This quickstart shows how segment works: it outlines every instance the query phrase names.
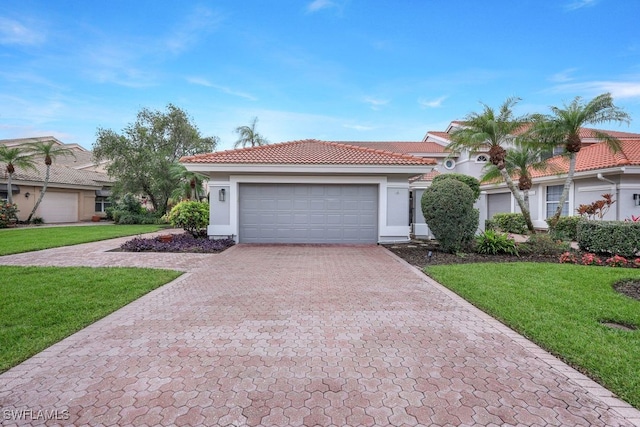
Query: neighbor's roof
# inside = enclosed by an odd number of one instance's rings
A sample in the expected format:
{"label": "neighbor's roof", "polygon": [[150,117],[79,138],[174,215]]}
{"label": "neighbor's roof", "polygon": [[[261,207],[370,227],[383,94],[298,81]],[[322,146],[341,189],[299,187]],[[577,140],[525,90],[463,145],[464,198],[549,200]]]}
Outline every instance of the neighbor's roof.
{"label": "neighbor's roof", "polygon": [[[86,170],[79,170],[63,165],[53,164],[50,169],[50,175],[49,186],[55,186],[55,184],[66,185],[73,185],[95,187],[101,187],[105,185],[110,185],[114,180],[104,173],[97,172]],[[43,182],[45,177],[46,167],[44,164],[36,163],[36,170],[16,168],[15,172],[12,179],[14,183],[19,184],[19,181],[39,182]],[[0,178],[4,183],[8,178],[6,171],[6,163],[0,162]]]}
{"label": "neighbor's roof", "polygon": [[341,143],[308,139],[268,145],[182,157],[179,161],[183,163],[222,164],[312,164],[351,165],[433,165],[437,162],[432,159],[419,157],[377,149],[369,148]]}
{"label": "neighbor's roof", "polygon": [[[609,149],[605,143],[599,143],[584,147],[578,152],[576,159],[576,172],[580,172],[626,166],[640,166],[640,138],[635,139],[621,139],[621,150],[615,154]],[[549,168],[543,172],[535,171],[530,172],[533,178],[556,175],[568,172],[568,167],[569,161],[567,157],[561,156],[556,156],[549,160]]]}
{"label": "neighbor's roof", "polygon": [[409,179],[409,182],[413,184],[415,183],[424,182],[431,182],[436,176],[440,175],[440,171],[434,170],[428,173],[415,176]]}
{"label": "neighbor's roof", "polygon": [[416,153],[425,154],[438,154],[446,152],[446,147],[431,141],[425,142],[427,141],[331,141],[336,143],[383,150],[403,154],[412,154]]}

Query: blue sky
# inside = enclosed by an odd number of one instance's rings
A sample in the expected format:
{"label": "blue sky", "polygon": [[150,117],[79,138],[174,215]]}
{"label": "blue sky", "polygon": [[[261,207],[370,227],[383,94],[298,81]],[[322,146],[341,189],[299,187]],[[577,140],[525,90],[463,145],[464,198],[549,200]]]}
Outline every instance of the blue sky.
{"label": "blue sky", "polygon": [[0,6],[0,139],[52,135],[65,142],[91,147],[98,127],[121,131],[143,107],[162,110],[170,102],[187,111],[204,136],[219,136],[221,149],[230,148],[237,137],[232,130],[258,117],[258,131],[273,142],[310,138],[330,140],[420,140],[428,130],[444,130],[449,123],[481,108],[480,101],[496,107],[510,95],[522,98],[517,113],[548,112],[548,107],[571,101],[576,95],[589,99],[608,90],[634,119],[630,126],[601,126],[640,133],[640,2],[612,0],[467,0],[313,0],[123,1],[3,0]]}

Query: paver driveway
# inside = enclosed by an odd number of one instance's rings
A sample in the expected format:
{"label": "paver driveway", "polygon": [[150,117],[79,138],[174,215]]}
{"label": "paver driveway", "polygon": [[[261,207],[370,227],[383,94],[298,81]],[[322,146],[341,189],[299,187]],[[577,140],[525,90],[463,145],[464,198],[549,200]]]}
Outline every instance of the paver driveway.
{"label": "paver driveway", "polygon": [[23,414],[18,424],[42,422],[37,411],[58,411],[59,420],[48,424],[131,425],[309,426],[414,425],[640,425],[640,413],[612,397],[611,394],[422,275],[381,247],[297,246],[238,246],[218,255],[123,254],[102,252],[112,243],[100,243],[0,258],[1,264],[99,265],[103,264],[173,266],[190,271],[178,280],[151,293],[0,376],[0,403],[4,424],[11,425],[14,414]]}

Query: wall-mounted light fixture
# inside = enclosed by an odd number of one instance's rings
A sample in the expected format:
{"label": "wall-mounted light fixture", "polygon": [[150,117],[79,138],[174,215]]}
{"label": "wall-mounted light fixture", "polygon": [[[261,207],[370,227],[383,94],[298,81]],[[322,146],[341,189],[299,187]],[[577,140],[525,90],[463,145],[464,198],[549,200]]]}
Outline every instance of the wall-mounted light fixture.
{"label": "wall-mounted light fixture", "polygon": [[225,200],[226,190],[223,188],[219,190],[219,201],[224,202]]}
{"label": "wall-mounted light fixture", "polygon": [[27,198],[28,199],[30,195],[29,191],[28,193],[27,191],[24,195],[26,199]]}
{"label": "wall-mounted light fixture", "polygon": [[640,206],[640,194],[633,194],[633,197],[634,203],[636,206]]}

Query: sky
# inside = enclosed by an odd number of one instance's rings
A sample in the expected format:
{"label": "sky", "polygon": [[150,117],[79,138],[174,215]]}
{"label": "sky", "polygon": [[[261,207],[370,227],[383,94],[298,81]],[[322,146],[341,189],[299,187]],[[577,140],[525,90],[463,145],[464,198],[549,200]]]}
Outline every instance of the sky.
{"label": "sky", "polygon": [[482,103],[497,108],[507,97],[520,97],[515,113],[549,113],[549,107],[570,103],[577,95],[586,100],[610,91],[616,103],[633,117],[630,125],[605,124],[598,127],[640,133],[640,1],[600,0],[255,0],[166,1],[2,0],[0,5],[0,139],[53,136],[66,143],[77,143],[91,150],[99,128],[121,132],[143,108],[164,111],[170,103],[186,111],[203,136],[219,136],[219,149],[231,149],[238,136],[233,130],[258,118],[257,131],[272,143],[303,139],[378,141],[419,141],[429,131],[443,131],[450,122],[482,109]]}

